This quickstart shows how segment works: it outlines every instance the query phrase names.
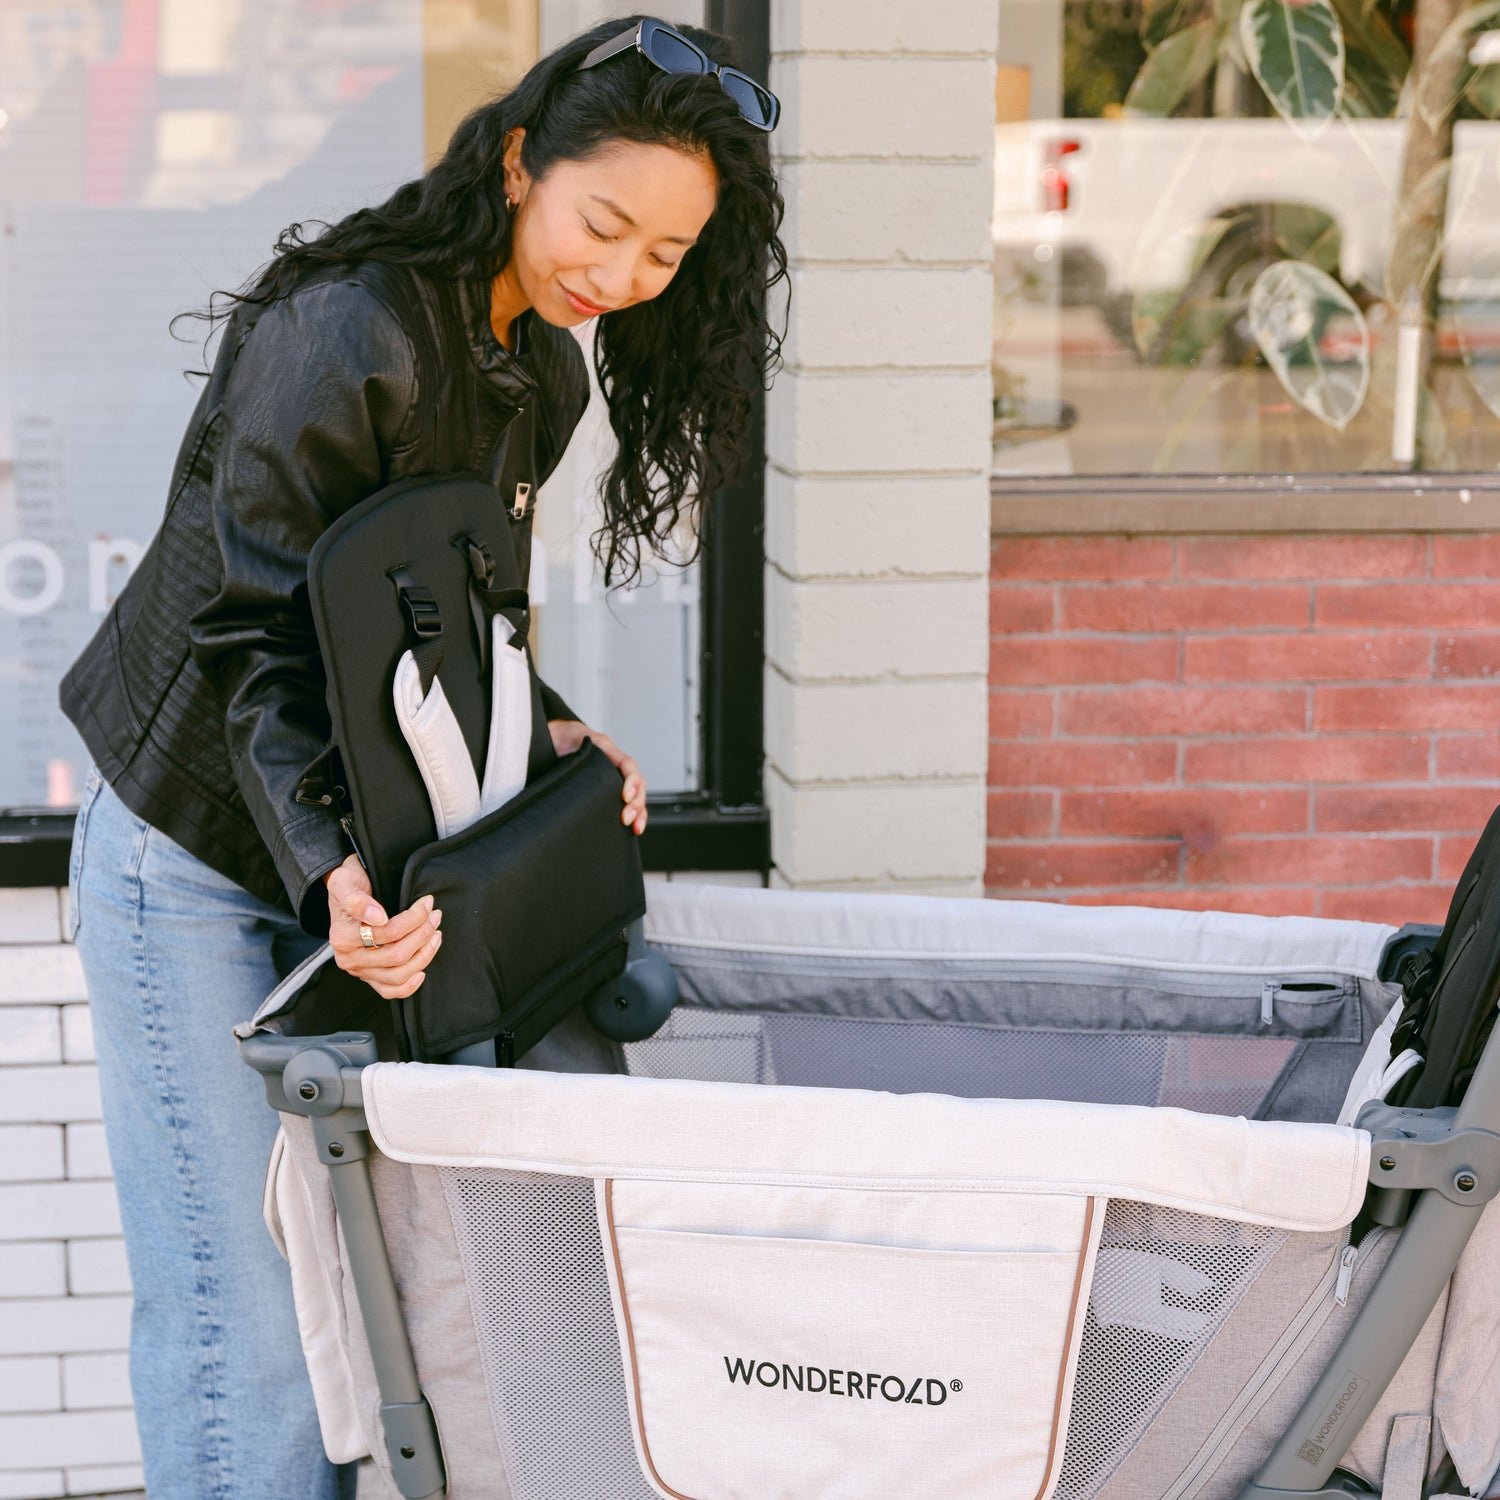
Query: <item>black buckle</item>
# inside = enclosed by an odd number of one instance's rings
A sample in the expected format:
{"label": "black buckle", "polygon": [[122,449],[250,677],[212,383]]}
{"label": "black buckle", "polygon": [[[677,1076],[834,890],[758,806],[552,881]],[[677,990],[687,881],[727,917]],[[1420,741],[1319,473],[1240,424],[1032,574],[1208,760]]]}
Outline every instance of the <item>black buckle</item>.
{"label": "black buckle", "polygon": [[405,612],[409,629],[421,641],[442,635],[442,622],[438,605],[430,590],[421,585],[414,585],[400,590],[399,597]]}
{"label": "black buckle", "polygon": [[490,587],[494,574],[494,558],[488,547],[481,541],[469,537],[459,538],[459,543],[465,549],[473,576],[482,587]]}
{"label": "black buckle", "polygon": [[1409,1008],[1414,1008],[1425,1005],[1435,985],[1438,975],[1438,966],[1433,949],[1422,949],[1406,956],[1398,966],[1396,976],[1402,987]]}
{"label": "black buckle", "polygon": [[397,589],[399,601],[406,617],[408,628],[417,641],[425,641],[440,637],[443,629],[439,607],[431,590],[413,580],[406,565],[402,564],[388,570],[387,574]]}

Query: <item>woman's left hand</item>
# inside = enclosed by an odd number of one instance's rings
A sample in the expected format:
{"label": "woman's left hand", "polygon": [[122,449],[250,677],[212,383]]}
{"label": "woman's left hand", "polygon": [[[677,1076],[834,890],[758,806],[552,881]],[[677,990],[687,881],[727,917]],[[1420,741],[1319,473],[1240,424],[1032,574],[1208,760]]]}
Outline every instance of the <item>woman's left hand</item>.
{"label": "woman's left hand", "polygon": [[575,720],[551,720],[548,725],[555,751],[561,757],[575,752],[586,738],[594,742],[618,769],[623,779],[622,792],[622,822],[638,835],[644,832],[647,823],[646,784],[636,761],[617,746],[610,736]]}

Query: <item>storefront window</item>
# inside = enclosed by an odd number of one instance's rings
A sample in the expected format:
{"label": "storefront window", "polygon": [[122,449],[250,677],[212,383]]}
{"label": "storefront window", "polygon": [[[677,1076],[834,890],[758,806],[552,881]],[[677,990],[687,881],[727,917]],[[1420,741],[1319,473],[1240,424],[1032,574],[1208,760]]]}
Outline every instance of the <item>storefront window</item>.
{"label": "storefront window", "polygon": [[[0,807],[73,806],[84,769],[83,748],[56,708],[57,681],[117,595],[159,522],[176,448],[200,386],[182,373],[201,362],[203,325],[178,324],[187,342],[171,337],[169,320],[250,276],[288,223],[336,217],[384,197],[442,149],[455,122],[554,43],[597,18],[587,0],[223,0],[0,0],[0,710],[10,731],[0,739]],[[693,788],[696,781],[696,597],[691,578],[667,576],[638,593],[605,597],[588,555],[598,423],[594,416],[542,501],[535,577],[543,671],[571,703],[637,754],[655,791]]]}
{"label": "storefront window", "polygon": [[996,95],[994,470],[999,475],[1246,474],[1496,470],[1500,464],[1500,28],[1496,5],[1436,0],[1002,0]]}

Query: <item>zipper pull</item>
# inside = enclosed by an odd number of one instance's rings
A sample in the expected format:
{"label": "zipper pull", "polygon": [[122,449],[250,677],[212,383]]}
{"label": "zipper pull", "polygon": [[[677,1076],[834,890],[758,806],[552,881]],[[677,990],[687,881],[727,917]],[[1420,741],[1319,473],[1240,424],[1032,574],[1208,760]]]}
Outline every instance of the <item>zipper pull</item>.
{"label": "zipper pull", "polygon": [[1266,980],[1263,985],[1261,996],[1261,1025],[1270,1026],[1274,1021],[1274,1005],[1275,997],[1280,988],[1279,981],[1271,980]]}
{"label": "zipper pull", "polygon": [[533,486],[528,482],[517,482],[514,499],[510,512],[511,518],[516,521],[525,517]]}
{"label": "zipper pull", "polygon": [[1359,1247],[1351,1244],[1346,1246],[1341,1256],[1335,1288],[1335,1302],[1341,1307],[1347,1305],[1353,1273],[1359,1254]]}
{"label": "zipper pull", "polygon": [[362,868],[368,873],[369,866],[363,855],[356,837],[351,813],[346,810],[341,815],[339,821],[341,826],[347,837]]}

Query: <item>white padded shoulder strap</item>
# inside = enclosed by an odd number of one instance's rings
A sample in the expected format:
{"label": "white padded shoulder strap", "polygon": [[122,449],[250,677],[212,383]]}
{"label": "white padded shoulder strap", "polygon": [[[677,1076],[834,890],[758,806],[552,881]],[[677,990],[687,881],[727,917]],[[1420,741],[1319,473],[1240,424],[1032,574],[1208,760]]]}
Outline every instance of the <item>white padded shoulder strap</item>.
{"label": "white padded shoulder strap", "polygon": [[396,718],[427,788],[439,839],[454,834],[509,800],[525,786],[532,723],[529,671],[524,651],[510,643],[515,628],[502,615],[492,618],[492,679],[491,710],[483,786],[479,782],[463,734],[438,677],[423,695],[419,668],[410,649],[401,656],[394,678],[393,695]]}

